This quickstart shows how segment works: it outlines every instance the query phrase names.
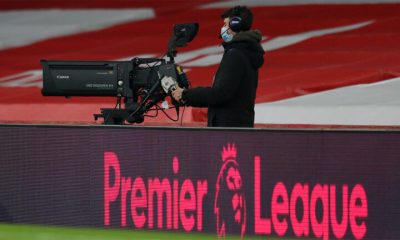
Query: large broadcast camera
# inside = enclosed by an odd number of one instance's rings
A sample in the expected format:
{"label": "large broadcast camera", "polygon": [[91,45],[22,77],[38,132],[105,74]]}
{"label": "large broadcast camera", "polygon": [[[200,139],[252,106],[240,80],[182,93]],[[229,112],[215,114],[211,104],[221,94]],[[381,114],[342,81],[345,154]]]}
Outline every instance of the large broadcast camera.
{"label": "large broadcast camera", "polygon": [[[175,24],[172,36],[168,44],[168,49],[166,54],[169,58],[169,61],[163,58],[135,58],[130,61],[74,61],[52,60],[41,60],[43,71],[43,81],[42,96],[63,96],[67,97],[78,96],[110,96],[118,98],[115,108],[102,108],[100,114],[94,114],[94,119],[103,118],[105,124],[109,124],[140,123],[144,121],[144,116],[151,108],[155,107],[157,111],[162,108],[157,105],[165,100],[166,97],[178,86],[182,88],[189,88],[190,85],[185,74],[179,66],[174,62],[177,52],[176,47],[183,47],[194,38],[198,31],[198,23]],[[171,99],[177,110],[177,116],[179,119],[179,103]],[[123,99],[124,107],[120,106]]]}

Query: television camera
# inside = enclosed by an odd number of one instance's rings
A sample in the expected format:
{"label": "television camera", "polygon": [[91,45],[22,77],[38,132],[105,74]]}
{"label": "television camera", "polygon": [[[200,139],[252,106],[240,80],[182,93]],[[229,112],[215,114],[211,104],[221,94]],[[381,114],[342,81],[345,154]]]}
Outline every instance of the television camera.
{"label": "television camera", "polygon": [[[167,56],[169,61],[163,58],[134,58],[129,61],[80,61],[58,60],[41,60],[43,71],[43,81],[42,96],[63,96],[67,97],[78,96],[110,96],[118,98],[115,108],[102,108],[100,114],[94,114],[94,119],[104,118],[104,124],[111,124],[140,123],[144,121],[145,114],[152,108],[161,109],[157,104],[161,103],[178,86],[182,88],[189,88],[190,84],[185,74],[179,65],[175,64],[174,57],[176,57],[177,52],[176,48],[186,46],[188,42],[192,41],[198,31],[198,23],[174,24],[173,33],[168,44]],[[171,99],[177,110],[177,115],[179,119],[179,103]],[[122,100],[124,104],[122,108]]]}

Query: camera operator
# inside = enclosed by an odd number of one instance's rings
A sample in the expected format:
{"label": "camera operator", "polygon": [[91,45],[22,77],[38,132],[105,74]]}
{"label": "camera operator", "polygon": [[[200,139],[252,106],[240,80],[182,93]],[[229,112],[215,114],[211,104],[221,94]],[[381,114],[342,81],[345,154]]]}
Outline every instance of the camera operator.
{"label": "camera operator", "polygon": [[224,24],[221,30],[220,36],[223,40],[224,53],[218,69],[216,73],[212,87],[199,87],[188,89],[177,88],[172,94],[174,99],[190,106],[197,107],[208,107],[208,127],[254,127],[254,107],[258,82],[258,69],[263,65],[264,61],[263,57],[264,51],[260,44],[262,36],[260,31],[251,29],[253,19],[253,15],[250,9],[244,6],[236,6],[226,11],[221,15]]}

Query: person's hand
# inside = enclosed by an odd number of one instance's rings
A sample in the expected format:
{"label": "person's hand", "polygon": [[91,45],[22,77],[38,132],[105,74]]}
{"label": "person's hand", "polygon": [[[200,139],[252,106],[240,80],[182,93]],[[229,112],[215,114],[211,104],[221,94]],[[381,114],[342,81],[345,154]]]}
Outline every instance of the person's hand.
{"label": "person's hand", "polygon": [[177,86],[175,90],[171,93],[172,97],[178,102],[181,100],[182,96],[183,89]]}

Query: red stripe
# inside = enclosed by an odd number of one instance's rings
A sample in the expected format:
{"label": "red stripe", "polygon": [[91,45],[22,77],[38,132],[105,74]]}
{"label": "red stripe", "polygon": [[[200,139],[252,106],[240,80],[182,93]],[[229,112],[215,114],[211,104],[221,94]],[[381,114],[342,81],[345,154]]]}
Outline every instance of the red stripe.
{"label": "red stripe", "polygon": [[[364,5],[320,5],[253,8],[255,15],[255,28],[260,29],[270,39],[280,36],[353,24],[371,20],[376,21],[369,26],[356,30],[315,38],[284,48],[266,53],[265,64],[260,71],[260,81],[257,96],[257,102],[267,102],[354,84],[375,82],[398,76],[400,71],[400,49],[397,45],[400,41],[400,4],[368,4]],[[2,69],[0,77],[8,76],[26,71],[40,68],[39,59],[109,60],[147,53],[152,53],[161,55],[165,52],[173,24],[179,22],[199,21],[201,28],[196,39],[186,48],[179,51],[185,52],[218,44],[217,36],[221,25],[221,9],[196,9],[196,6],[205,1],[173,1],[163,5],[158,1],[8,1],[0,0],[0,9],[25,8],[29,9],[50,8],[91,8],[108,7],[112,8],[139,7],[154,7],[158,14],[156,19],[123,24],[102,30],[45,40],[28,46],[0,51],[0,65]],[[0,88],[0,102],[14,103],[35,102],[39,103],[54,102],[64,103],[89,102],[114,102],[112,98],[74,98],[70,100],[52,97],[45,98],[40,95],[40,90],[36,88]],[[206,67],[192,67],[188,74],[193,86],[210,85],[217,65]],[[205,120],[204,110],[193,110],[202,112],[200,120]]]}

